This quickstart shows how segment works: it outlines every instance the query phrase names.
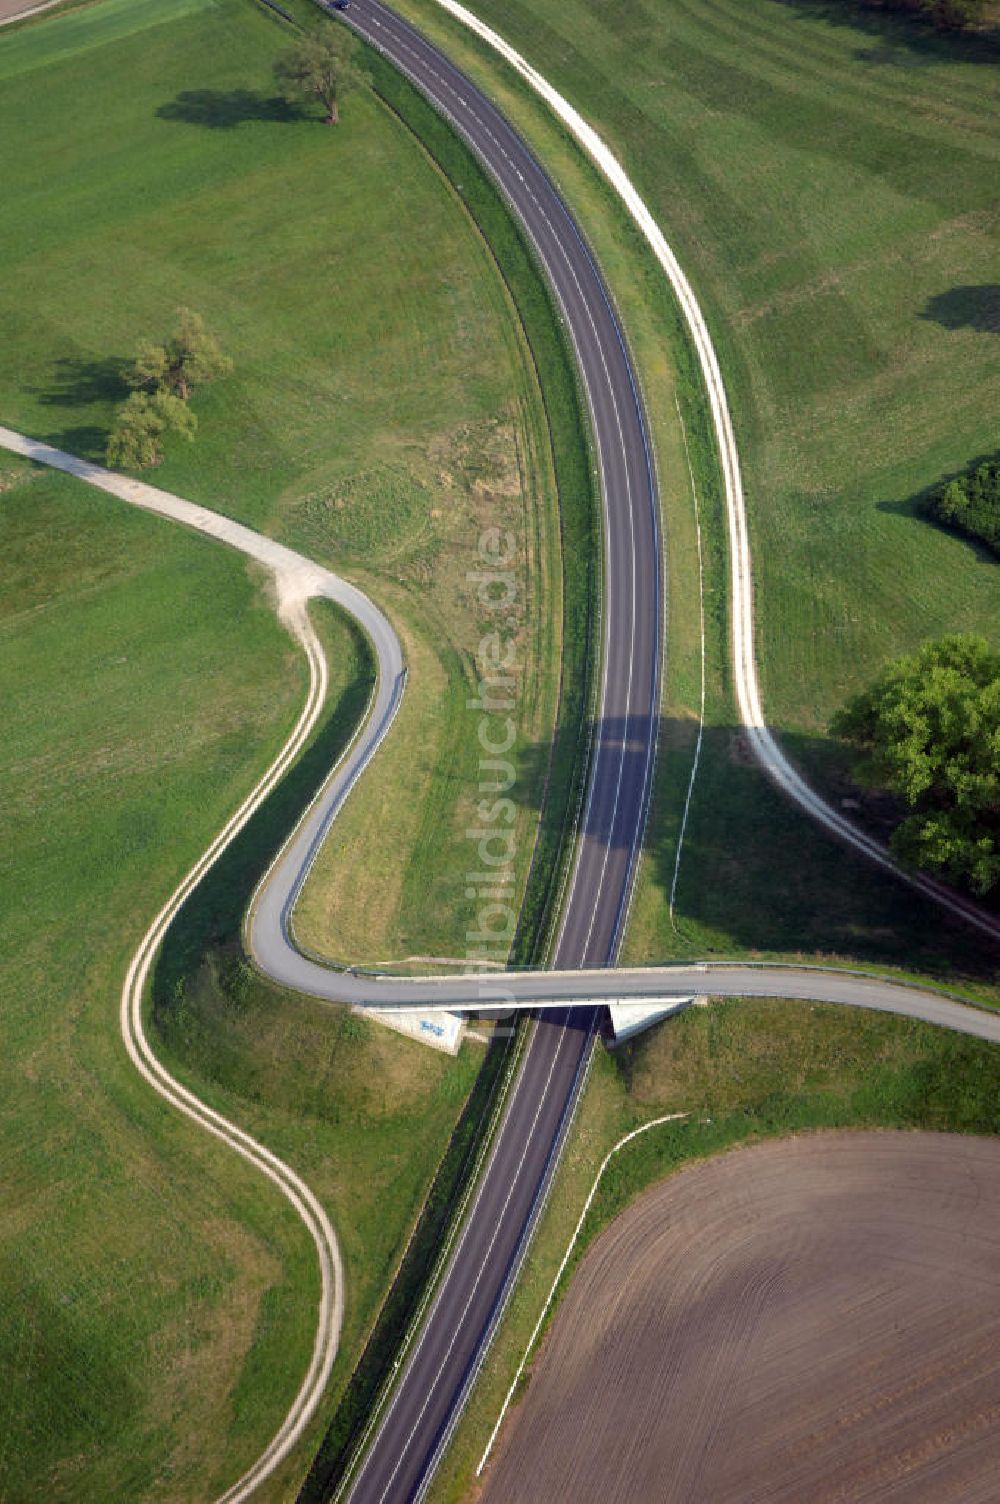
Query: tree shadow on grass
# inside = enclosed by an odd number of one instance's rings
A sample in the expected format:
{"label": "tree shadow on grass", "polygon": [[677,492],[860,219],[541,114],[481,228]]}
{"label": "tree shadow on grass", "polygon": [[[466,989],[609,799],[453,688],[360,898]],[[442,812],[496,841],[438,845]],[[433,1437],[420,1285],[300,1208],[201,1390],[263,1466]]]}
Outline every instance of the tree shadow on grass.
{"label": "tree shadow on grass", "polygon": [[[68,410],[104,406],[108,409],[126,399],[131,391],[125,378],[131,362],[122,357],[62,357],[53,366],[53,380],[45,386],[31,389],[42,407]],[[52,445],[91,461],[103,462],[108,439],[108,429],[96,423],[72,423],[64,427],[54,427],[39,436]]]}
{"label": "tree shadow on grass", "polygon": [[888,500],[877,503],[877,508],[882,512],[910,517],[920,525],[946,532],[964,543],[977,562],[995,567],[1000,561],[997,554],[978,538],[959,528],[953,528],[930,514],[928,508],[931,498],[952,481],[961,479],[981,466],[1000,463],[1000,450],[973,457],[961,471],[952,471],[939,477],[932,485],[904,500]]}
{"label": "tree shadow on grass", "polygon": [[64,357],[55,361],[53,384],[35,390],[43,405],[69,408],[93,405],[100,402],[118,403],[128,397],[130,390],[126,378],[131,362],[123,357],[111,356],[98,358]]}
{"label": "tree shadow on grass", "polygon": [[913,67],[924,61],[964,61],[983,64],[1000,63],[1000,27],[989,25],[963,31],[941,31],[926,17],[914,11],[889,10],[868,0],[778,0],[800,19],[824,21],[828,24],[849,27],[875,38],[872,47],[858,47],[853,54],[858,61],[885,66]]}
{"label": "tree shadow on grass", "polygon": [[[958,977],[1000,980],[1000,949],[815,824],[758,767],[741,726],[708,726],[705,730],[697,779],[683,846],[677,891],[676,934],[662,921],[654,928],[665,953],[643,957],[647,963],[674,958],[769,954],[848,957],[869,965],[898,965],[954,981]],[[697,732],[695,721],[664,717],[660,723],[656,789],[642,849],[659,892],[669,896],[674,877],[678,833]],[[885,843],[903,812],[890,796],[857,788],[851,776],[851,753],[836,738],[785,733],[779,740],[790,760],[839,812]],[[609,750],[619,745],[624,753],[622,789],[643,777],[645,738],[634,725],[610,721],[598,728]],[[522,776],[548,754],[545,746],[531,746],[520,755]],[[589,838],[601,840],[605,814],[590,809]]]}
{"label": "tree shadow on grass", "polygon": [[81,424],[59,429],[49,430],[39,436],[42,441],[58,449],[93,463],[105,465],[108,440],[108,430],[93,424]]}
{"label": "tree shadow on grass", "polygon": [[1000,334],[1000,284],[958,286],[932,296],[928,301],[920,317],[937,323],[948,330],[970,329],[978,332]]}
{"label": "tree shadow on grass", "polygon": [[250,122],[285,124],[296,123],[308,118],[302,107],[279,96],[267,97],[256,91],[238,88],[231,90],[202,89],[181,91],[174,99],[160,106],[155,112],[158,118],[215,129],[231,129]]}

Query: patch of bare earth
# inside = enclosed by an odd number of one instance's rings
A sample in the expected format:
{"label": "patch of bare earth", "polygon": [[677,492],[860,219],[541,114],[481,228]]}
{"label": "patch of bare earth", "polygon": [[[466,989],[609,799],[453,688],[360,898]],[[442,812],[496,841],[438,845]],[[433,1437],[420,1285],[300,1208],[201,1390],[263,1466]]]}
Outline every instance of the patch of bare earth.
{"label": "patch of bare earth", "polygon": [[550,1332],[523,1403],[508,1425],[482,1497],[489,1504],[571,1501],[583,1504],[827,1504],[877,1500],[882,1504],[992,1504],[1000,1477],[1000,1141],[938,1134],[867,1132],[812,1135],[754,1146],[687,1169],[648,1191],[604,1232],[584,1257]]}

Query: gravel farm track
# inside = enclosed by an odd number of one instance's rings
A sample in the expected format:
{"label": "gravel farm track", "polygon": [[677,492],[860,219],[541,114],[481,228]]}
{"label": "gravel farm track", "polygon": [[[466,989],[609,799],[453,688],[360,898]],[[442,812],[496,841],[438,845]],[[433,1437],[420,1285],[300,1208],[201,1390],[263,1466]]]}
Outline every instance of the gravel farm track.
{"label": "gravel farm track", "polygon": [[[333,1230],[308,1190],[271,1152],[197,1101],[159,1066],[143,1030],[143,980],[170,918],[304,745],[322,710],[327,669],[303,608],[308,598],[323,594],[353,613],[371,636],[381,671],[366,723],[261,885],[247,931],[256,963],[278,981],[332,1002],[446,1008],[495,1001],[554,1009],[536,1023],[470,1213],[423,1330],[354,1481],[353,1499],[402,1501],[421,1496],[457,1419],[525,1249],[590,1059],[600,1003],[620,997],[681,996],[699,992],[807,997],[887,1009],[1000,1041],[1000,1015],[877,977],[795,968],[713,965],[639,972],[613,972],[641,842],[652,769],[659,680],[659,536],[643,416],[623,337],[579,231],[523,142],[449,62],[378,0],[353,0],[350,19],[451,118],[500,182],[540,251],[551,231],[553,259],[545,264],[573,334],[601,461],[606,547],[604,688],[611,690],[595,745],[588,799],[554,970],[484,979],[478,976],[410,979],[365,976],[321,966],[297,950],[290,934],[291,909],[319,842],[392,723],[406,681],[398,639],[377,605],[327,570],[226,518],[2,429],[0,444],[224,541],[273,571],[285,621],[304,649],[311,669],[308,699],[290,740],[230,821],[152,922],[136,953],[122,995],[122,1032],[133,1061],[155,1091],[270,1177],[297,1208],[316,1243],[323,1282],[312,1361],[284,1423],[265,1451],[223,1497],[230,1504],[248,1498],[299,1440],[322,1395],[338,1343],[343,1282]],[[737,459],[721,376],[698,306],[624,173],[576,114],[521,60],[521,70],[577,136],[622,196],[674,285],[698,348],[726,476],[733,560],[734,654],[742,714],[758,758],[786,793],[827,829],[883,867],[893,866],[885,850],[831,809],[801,781],[765,728],[756,689],[750,574]],[[906,878],[978,929],[1000,935],[998,920],[926,880]],[[450,0],[441,0],[468,25],[472,19]]]}
{"label": "gravel farm track", "polygon": [[23,0],[0,0],[0,26],[32,16],[57,4],[59,0],[30,0],[30,4]]}
{"label": "gravel farm track", "polygon": [[882,1504],[991,1504],[1000,1472],[1000,1146],[993,1140],[928,1133],[818,1133],[732,1151],[716,1160],[688,1167],[645,1193],[602,1233],[579,1265],[535,1365],[528,1394],[509,1420],[482,1495],[482,1504],[540,1504],[571,1497],[576,1503],[741,1504],[834,1504],[877,1499]]}

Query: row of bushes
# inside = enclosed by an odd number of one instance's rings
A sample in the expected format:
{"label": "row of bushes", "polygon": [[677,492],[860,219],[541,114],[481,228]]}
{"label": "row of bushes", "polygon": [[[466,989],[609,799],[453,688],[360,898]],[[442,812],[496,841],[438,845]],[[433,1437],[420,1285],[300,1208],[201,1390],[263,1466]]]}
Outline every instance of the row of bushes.
{"label": "row of bushes", "polygon": [[1000,457],[981,464],[964,474],[941,485],[928,498],[926,509],[931,519],[980,541],[1000,557]]}

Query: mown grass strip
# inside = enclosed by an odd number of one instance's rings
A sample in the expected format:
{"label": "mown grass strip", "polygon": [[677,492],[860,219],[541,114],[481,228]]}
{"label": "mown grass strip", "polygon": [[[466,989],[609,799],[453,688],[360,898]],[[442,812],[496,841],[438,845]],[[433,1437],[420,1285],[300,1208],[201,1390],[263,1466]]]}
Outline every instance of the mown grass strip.
{"label": "mown grass strip", "polygon": [[429,102],[379,54],[368,50],[366,63],[376,92],[421,143],[457,191],[489,248],[518,312],[536,370],[547,421],[559,500],[563,566],[563,654],[559,707],[542,815],[512,958],[515,965],[529,965],[543,957],[553,922],[562,875],[575,848],[575,815],[588,768],[590,708],[596,671],[597,625],[601,562],[598,502],[591,461],[590,437],[574,363],[544,276],[499,193],[476,158]]}
{"label": "mown grass strip", "polygon": [[[968,322],[985,318],[986,286],[932,296],[922,309],[920,291],[953,274],[958,250],[969,267],[981,257],[995,215],[980,208],[951,218],[960,191],[973,206],[983,191],[966,166],[942,179],[934,161],[939,231],[912,254],[892,254],[914,231],[878,172],[868,185],[879,197],[874,220],[857,219],[855,198],[811,123],[809,180],[802,186],[802,98],[785,87],[801,63],[800,46],[817,47],[846,117],[866,120],[849,171],[868,180],[870,142],[885,134],[892,164],[905,134],[920,136],[928,113],[896,91],[904,75],[895,67],[875,68],[853,49],[850,30],[772,26],[783,10],[763,0],[739,7],[669,0],[659,30],[643,5],[618,10],[614,32],[593,8],[480,2],[475,8],[565,92],[621,156],[693,278],[723,364],[747,479],[758,589],[758,642],[769,716],[791,758],[835,803],[858,792],[846,782],[843,751],[819,724],[870,664],[957,624],[992,635],[998,599],[960,559],[961,544],[912,525],[911,504],[884,499],[916,495],[913,472],[942,473],[941,445],[982,453],[983,381],[973,373],[992,348]],[[675,933],[668,907],[684,788],[694,744],[694,680],[684,607],[698,587],[695,554],[687,544],[686,498],[674,482],[684,461],[664,413],[673,408],[676,309],[637,232],[558,125],[505,69],[431,0],[397,0],[403,10],[495,98],[558,175],[564,195],[588,229],[626,323],[651,416],[666,513],[671,639],[656,790],[623,957],[640,964],[683,955],[815,955],[884,966],[907,965],[942,978],[996,977],[990,948],[803,820],[749,759],[732,702],[727,631],[725,518],[712,519],[706,549],[708,699],[704,745],[681,868]],[[697,34],[699,53],[723,48],[713,29],[730,10],[734,54],[750,75],[761,61],[747,52],[746,29],[782,50],[781,68],[767,68],[768,93],[743,83],[703,114],[688,94],[692,55],[676,45],[674,31]],[[877,348],[898,347],[901,359],[885,364],[816,317],[810,303],[827,297],[826,264],[854,266],[846,295],[878,329]],[[948,46],[920,78],[946,110],[948,140],[967,157],[982,150],[977,133],[953,128],[970,95]],[[948,340],[963,350],[961,419],[940,396]],[[768,100],[764,156],[745,154],[759,132],[755,118],[739,144],[743,115],[755,116]],[[838,222],[863,236],[860,248],[837,237]],[[824,213],[809,214],[816,183],[823,183]],[[770,193],[781,182],[781,212],[768,217]],[[808,680],[798,713],[788,689]],[[836,344],[835,360],[816,353],[829,336]],[[896,185],[905,198],[914,181],[901,171]],[[793,337],[772,339],[771,319],[784,326]],[[608,58],[625,50],[628,65],[609,69]],[[887,381],[895,407],[889,420],[882,387]],[[920,381],[906,374],[919,349]],[[803,206],[809,227],[797,235]]]}

